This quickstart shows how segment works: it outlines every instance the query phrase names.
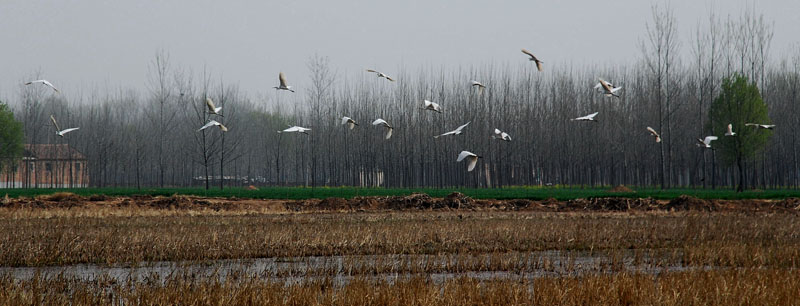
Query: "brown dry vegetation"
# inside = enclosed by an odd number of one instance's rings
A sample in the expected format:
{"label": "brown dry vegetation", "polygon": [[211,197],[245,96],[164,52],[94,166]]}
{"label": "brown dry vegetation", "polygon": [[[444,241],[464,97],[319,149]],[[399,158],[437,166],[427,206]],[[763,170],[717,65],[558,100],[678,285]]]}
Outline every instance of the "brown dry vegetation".
{"label": "brown dry vegetation", "polygon": [[187,275],[172,276],[164,282],[152,281],[141,283],[119,282],[103,279],[89,282],[59,277],[38,277],[31,280],[17,281],[7,277],[0,278],[0,304],[8,305],[31,304],[55,305],[72,304],[136,304],[157,305],[174,304],[189,305],[252,304],[269,305],[486,305],[623,305],[646,304],[669,305],[790,305],[797,302],[800,291],[800,272],[793,270],[759,269],[665,273],[657,276],[629,273],[520,280],[501,279],[480,281],[473,278],[464,277],[437,283],[423,277],[401,279],[392,282],[356,279],[339,286],[329,278],[290,285],[246,276],[232,277],[222,281],[218,279],[200,279]]}
{"label": "brown dry vegetation", "polygon": [[[134,264],[149,261],[203,261],[216,259],[281,258],[304,256],[349,256],[336,265],[288,265],[257,276],[241,274],[222,278],[172,275],[164,283],[159,279],[123,282],[103,277],[91,281],[51,275],[22,280],[0,274],[0,304],[106,304],[110,303],[177,304],[388,304],[392,305],[469,304],[787,304],[799,295],[800,226],[796,200],[702,200],[684,196],[666,202],[649,199],[599,198],[564,201],[474,200],[457,193],[437,200],[421,193],[403,197],[364,197],[299,201],[204,198],[179,196],[165,197],[81,197],[69,193],[32,198],[4,199],[0,208],[0,240],[0,266],[37,266],[81,263]],[[478,279],[465,276],[438,283],[425,276],[431,273],[460,273],[479,271],[506,271],[516,276],[550,271],[553,276],[531,279],[522,278]],[[677,266],[691,268],[685,272],[660,272],[653,275],[639,274],[635,270]],[[607,259],[592,269],[574,261],[575,256],[601,256]],[[558,263],[531,253],[550,250],[564,251]],[[280,277],[300,277],[306,281],[286,286]],[[398,275],[408,275],[393,283],[375,275]],[[344,274],[355,278],[338,285],[332,279]]]}
{"label": "brown dry vegetation", "polygon": [[[107,264],[158,261],[310,256],[405,254],[486,254],[553,250],[588,251],[641,250],[651,257],[668,257],[684,266],[798,267],[800,258],[800,226],[794,204],[787,201],[749,201],[752,207],[744,210],[740,201],[707,201],[684,197],[662,203],[651,199],[624,199],[612,198],[539,203],[525,200],[495,201],[476,201],[456,194],[445,199],[432,199],[424,194],[410,197],[337,199],[295,201],[218,199],[204,199],[178,196],[117,198],[88,200],[60,194],[55,202],[52,198],[16,199],[0,208],[0,231],[8,234],[0,236],[0,266],[34,266],[85,263]],[[350,213],[321,211],[328,205]]]}

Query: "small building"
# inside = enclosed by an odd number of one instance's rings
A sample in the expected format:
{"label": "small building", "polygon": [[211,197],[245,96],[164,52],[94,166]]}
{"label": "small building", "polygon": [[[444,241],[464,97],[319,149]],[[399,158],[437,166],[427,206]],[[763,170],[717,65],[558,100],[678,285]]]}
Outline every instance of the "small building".
{"label": "small building", "polygon": [[22,158],[17,165],[10,169],[3,169],[0,173],[0,188],[78,188],[89,187],[88,163],[85,155],[66,144],[25,144]]}

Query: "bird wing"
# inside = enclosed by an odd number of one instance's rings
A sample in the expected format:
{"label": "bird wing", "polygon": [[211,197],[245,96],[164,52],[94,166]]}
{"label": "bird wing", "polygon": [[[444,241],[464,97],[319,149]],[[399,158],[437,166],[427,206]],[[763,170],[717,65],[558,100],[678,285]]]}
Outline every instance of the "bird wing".
{"label": "bird wing", "polygon": [[652,135],[658,137],[660,136],[653,128],[648,126],[647,129]]}
{"label": "bird wing", "polygon": [[733,133],[732,130],[732,124],[728,124],[727,128],[728,134],[732,134]]}
{"label": "bird wing", "polygon": [[530,56],[533,59],[535,59],[535,56],[529,51],[525,49],[521,49],[521,52],[525,54]]}
{"label": "bird wing", "polygon": [[60,129],[57,124],[56,120],[52,114],[50,117],[50,118],[56,129],[56,131],[59,131]]}
{"label": "bird wing", "polygon": [[501,136],[503,139],[507,139],[507,141],[511,141],[512,140],[509,134],[508,134],[504,132],[503,132]]}
{"label": "bird wing", "polygon": [[502,132],[500,130],[496,128],[494,131],[495,134],[501,134]]}
{"label": "bird wing", "polygon": [[716,140],[719,138],[716,136],[707,136],[703,141],[706,145],[710,145],[711,141]]}
{"label": "bird wing", "polygon": [[763,128],[767,129],[771,129],[775,127],[777,125],[762,125]]}
{"label": "bird wing", "polygon": [[197,131],[203,130],[207,128],[219,123],[214,120],[211,120],[199,129]]}
{"label": "bird wing", "polygon": [[472,156],[469,158],[468,171],[473,171],[477,163],[478,158],[476,157],[478,156]]}
{"label": "bird wing", "polygon": [[69,128],[59,132],[60,135],[64,135],[64,134],[77,130],[79,130],[79,127],[75,127],[77,128]]}
{"label": "bird wing", "polygon": [[387,80],[392,81],[394,82],[395,80],[389,76],[384,74],[384,76]]}
{"label": "bird wing", "polygon": [[439,138],[437,137],[452,135],[457,133],[457,131],[451,131],[435,136],[433,137],[435,138]]}
{"label": "bird wing", "polygon": [[280,87],[287,87],[287,83],[284,75],[281,71],[279,74]]}
{"label": "bird wing", "polygon": [[467,123],[460,126],[454,131],[456,131],[460,132],[460,131],[471,123],[471,122],[472,121],[468,122]]}
{"label": "bird wing", "polygon": [[390,139],[392,135],[393,129],[394,128],[390,127],[387,126],[388,131],[387,132],[385,136],[385,139]]}
{"label": "bird wing", "polygon": [[597,115],[598,115],[599,112],[595,112],[595,113],[590,114],[584,117],[591,120],[592,119]]}
{"label": "bird wing", "polygon": [[207,98],[206,101],[206,105],[209,110],[210,113],[216,113],[216,108],[213,102],[210,98]]}
{"label": "bird wing", "polygon": [[469,156],[476,156],[476,155],[468,151],[461,151],[459,155],[457,161],[458,162],[460,162],[465,158]]}
{"label": "bird wing", "polygon": [[378,125],[382,124],[386,126],[388,126],[388,123],[384,120],[379,118],[372,122],[372,125]]}
{"label": "bird wing", "polygon": [[26,82],[25,85],[30,85],[36,83],[41,83],[52,88],[53,89],[57,92],[60,92],[53,84],[48,81],[44,79],[39,79],[41,80],[37,80]]}
{"label": "bird wing", "polygon": [[222,124],[220,123],[216,124],[218,125],[221,131],[226,132],[228,131],[228,128]]}
{"label": "bird wing", "polygon": [[609,84],[610,88],[611,86],[611,92],[609,93],[615,93],[623,88],[621,86],[619,87],[613,87],[613,85]]}
{"label": "bird wing", "polygon": [[758,126],[758,124],[752,123],[745,123],[745,126]]}
{"label": "bird wing", "polygon": [[347,123],[349,123],[347,122],[351,119],[350,118],[345,116],[345,117],[342,118],[341,124],[343,125]]}
{"label": "bird wing", "polygon": [[296,132],[300,131],[300,127],[296,126],[293,126],[283,130],[283,132]]}
{"label": "bird wing", "polygon": [[543,69],[542,62],[537,59],[534,56],[535,63],[536,61],[537,70],[541,72],[542,70],[543,72]]}
{"label": "bird wing", "polygon": [[374,73],[378,73],[380,72],[370,69],[368,69],[365,71]]}
{"label": "bird wing", "polygon": [[434,103],[428,100],[424,100],[423,103],[424,101],[424,107],[427,108],[432,107],[430,106]]}
{"label": "bird wing", "polygon": [[60,92],[53,84],[46,80],[42,80],[42,83],[45,84],[45,85],[50,87],[57,92]]}
{"label": "bird wing", "polygon": [[349,122],[347,123],[349,128],[350,129],[352,130],[353,128],[354,130],[355,124],[354,122]]}

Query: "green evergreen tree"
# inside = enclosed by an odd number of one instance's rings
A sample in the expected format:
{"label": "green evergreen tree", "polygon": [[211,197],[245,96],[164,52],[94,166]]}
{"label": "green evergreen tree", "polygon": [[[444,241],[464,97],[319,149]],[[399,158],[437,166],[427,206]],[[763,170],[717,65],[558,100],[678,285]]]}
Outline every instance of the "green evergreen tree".
{"label": "green evergreen tree", "polygon": [[22,155],[24,147],[23,142],[24,142],[23,127],[22,123],[14,118],[13,112],[9,109],[7,105],[0,101],[0,174],[5,169],[13,170],[18,160]]}
{"label": "green evergreen tree", "polygon": [[[721,138],[712,145],[719,150],[723,162],[728,165],[736,165],[738,169],[738,181],[737,191],[741,191],[745,188],[743,163],[753,158],[764,150],[772,134],[771,130],[761,129],[745,125],[746,123],[771,124],[767,108],[755,83],[749,82],[748,78],[739,74],[735,74],[722,80],[721,94],[714,100],[709,113],[709,122],[707,126],[712,134]],[[736,136],[723,136],[727,131],[728,124],[732,124]]]}

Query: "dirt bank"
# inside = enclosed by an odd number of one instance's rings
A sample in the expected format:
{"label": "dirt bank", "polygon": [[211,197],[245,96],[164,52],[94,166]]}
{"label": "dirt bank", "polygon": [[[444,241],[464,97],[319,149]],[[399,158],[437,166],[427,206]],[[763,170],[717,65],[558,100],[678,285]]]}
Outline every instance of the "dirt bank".
{"label": "dirt bank", "polygon": [[649,198],[636,198],[606,197],[560,201],[553,199],[538,201],[524,199],[502,200],[475,200],[457,191],[443,198],[434,198],[426,194],[417,193],[406,196],[368,197],[357,197],[350,199],[336,198],[297,200],[270,200],[223,198],[209,198],[177,195],[168,197],[143,195],[139,196],[115,197],[96,195],[85,197],[67,193],[60,193],[32,198],[23,197],[16,199],[4,198],[0,200],[0,208],[13,209],[43,209],[58,208],[62,209],[83,208],[132,208],[160,210],[262,211],[289,212],[338,211],[411,210],[489,210],[512,211],[520,210],[533,211],[659,211],[754,212],[769,212],[800,213],[800,198],[791,198],[780,200],[706,200],[684,195],[668,201]]}

